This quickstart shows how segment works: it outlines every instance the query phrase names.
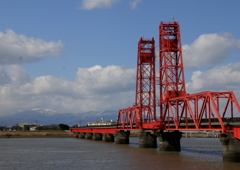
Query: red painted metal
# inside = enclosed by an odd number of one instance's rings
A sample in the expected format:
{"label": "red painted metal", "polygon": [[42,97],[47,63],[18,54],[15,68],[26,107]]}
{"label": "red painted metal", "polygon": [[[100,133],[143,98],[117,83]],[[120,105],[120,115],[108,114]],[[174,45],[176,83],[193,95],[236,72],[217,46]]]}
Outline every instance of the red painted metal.
{"label": "red painted metal", "polygon": [[154,38],[147,40],[140,38],[138,45],[137,71],[136,78],[136,89],[135,102],[133,106],[131,107],[119,110],[117,125],[117,129],[142,129],[142,124],[152,122],[156,120],[156,86],[155,81],[156,83],[155,76],[155,43]]}
{"label": "red painted metal", "polygon": [[[231,121],[234,116],[234,107],[240,111],[240,108],[236,99],[233,92],[214,92],[208,91],[206,92],[198,93],[170,99],[164,103],[164,107],[162,110],[162,118],[161,123],[165,125],[165,130],[213,130],[217,131],[226,132],[230,130],[227,121]],[[226,117],[231,118],[226,120]],[[221,102],[221,108],[220,104]]]}
{"label": "red painted metal", "polygon": [[240,139],[240,127],[233,127],[233,137],[238,138],[236,139]]}
{"label": "red painted metal", "polygon": [[159,28],[159,48],[160,46],[159,53],[159,64],[160,86],[160,103],[166,101],[170,98],[180,97],[181,96],[185,96],[186,94],[185,82],[184,77],[184,71],[182,55],[181,44],[180,31],[180,27],[178,23],[177,22],[173,22],[165,23],[161,22]]}
{"label": "red painted metal", "polygon": [[73,132],[77,132],[92,133],[106,133],[113,134],[114,132],[115,130],[116,132],[116,128],[105,128],[107,127],[103,128],[97,128],[91,127],[87,127],[85,128],[71,128],[70,130]]}

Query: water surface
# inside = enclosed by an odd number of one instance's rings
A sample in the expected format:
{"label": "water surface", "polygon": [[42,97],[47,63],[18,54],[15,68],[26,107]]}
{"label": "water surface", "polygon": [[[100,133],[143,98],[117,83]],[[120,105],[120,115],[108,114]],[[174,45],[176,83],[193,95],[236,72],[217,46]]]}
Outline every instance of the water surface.
{"label": "water surface", "polygon": [[0,170],[17,169],[21,170],[24,169],[64,169],[95,169],[112,169],[116,170],[120,169],[129,170],[141,169],[152,170],[158,169],[171,170],[179,169],[180,170],[219,170],[223,169],[240,170],[240,163],[222,163],[222,147],[218,138],[185,138],[181,139],[182,152],[160,152],[159,148],[155,149],[138,148],[138,138],[130,138],[130,145],[118,145],[111,143],[74,138],[4,138],[0,140]]}

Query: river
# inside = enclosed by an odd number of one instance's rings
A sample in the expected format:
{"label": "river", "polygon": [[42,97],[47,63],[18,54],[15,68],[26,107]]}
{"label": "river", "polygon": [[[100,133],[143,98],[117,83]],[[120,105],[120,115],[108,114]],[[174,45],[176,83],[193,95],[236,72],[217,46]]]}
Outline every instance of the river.
{"label": "river", "polygon": [[130,138],[130,145],[118,145],[111,143],[74,138],[2,138],[0,141],[0,170],[7,170],[14,169],[21,170],[30,169],[34,170],[51,169],[66,170],[70,169],[97,170],[116,170],[120,169],[127,170],[155,170],[159,169],[166,170],[217,170],[240,170],[240,163],[223,163],[222,158],[222,147],[218,138],[181,138],[181,152],[160,152],[159,148],[155,149],[138,148],[138,138]]}

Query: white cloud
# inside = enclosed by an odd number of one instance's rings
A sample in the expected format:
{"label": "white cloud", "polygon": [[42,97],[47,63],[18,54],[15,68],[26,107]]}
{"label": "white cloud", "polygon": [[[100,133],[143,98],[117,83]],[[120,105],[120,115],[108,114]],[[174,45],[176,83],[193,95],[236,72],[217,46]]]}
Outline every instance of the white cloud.
{"label": "white cloud", "polygon": [[89,10],[91,9],[98,8],[109,8],[114,4],[118,2],[120,0],[83,0],[81,4],[81,8]]}
{"label": "white cloud", "polygon": [[128,69],[123,67],[111,65],[104,68],[98,65],[95,66],[87,69],[85,68],[79,68],[77,74],[77,78],[76,82],[80,85],[84,85],[85,88],[87,88],[86,91],[94,90],[94,94],[96,93],[101,94],[112,93],[124,90],[125,89],[133,88],[134,87],[135,79],[135,71],[132,69]]}
{"label": "white cloud", "polygon": [[239,91],[240,87],[240,62],[232,64],[229,64],[225,66],[220,66],[214,67],[214,68],[204,72],[200,71],[193,72],[191,79],[193,81],[189,83],[187,83],[187,90],[188,92],[193,93],[205,91]]}
{"label": "white cloud", "polygon": [[54,42],[47,42],[41,39],[30,38],[24,35],[20,35],[11,30],[7,30],[6,33],[0,32],[0,65],[18,64],[25,63],[29,63],[37,61],[44,58],[48,56],[57,56],[61,53],[60,52],[64,45],[60,42],[62,41]]}
{"label": "white cloud", "polygon": [[135,70],[124,67],[116,66],[109,66],[104,68],[98,65],[90,68],[79,68],[76,74],[76,81],[69,81],[62,78],[57,78],[49,75],[45,76],[41,76],[31,80],[29,76],[20,66],[10,66],[0,67],[0,76],[1,80],[0,87],[0,104],[1,110],[0,115],[12,113],[21,110],[26,110],[34,108],[46,108],[62,112],[69,112],[76,113],[88,111],[92,111],[117,110],[129,106],[134,102],[135,80]]}
{"label": "white cloud", "polygon": [[229,51],[232,48],[236,48],[240,50],[240,40],[235,40],[232,35],[233,34],[225,32],[227,33],[216,34],[218,33],[210,34],[204,34],[198,37],[192,44],[188,45],[182,45],[184,63],[185,67],[194,67],[207,66],[211,66],[215,65],[219,63],[228,57]]}
{"label": "white cloud", "polygon": [[17,87],[30,80],[30,76],[26,73],[24,69],[17,65],[11,65],[6,67],[0,66],[0,86],[3,86],[11,84],[12,87]]}
{"label": "white cloud", "polygon": [[138,4],[141,3],[142,0],[135,0],[131,2],[130,1],[131,8],[134,9],[135,9]]}

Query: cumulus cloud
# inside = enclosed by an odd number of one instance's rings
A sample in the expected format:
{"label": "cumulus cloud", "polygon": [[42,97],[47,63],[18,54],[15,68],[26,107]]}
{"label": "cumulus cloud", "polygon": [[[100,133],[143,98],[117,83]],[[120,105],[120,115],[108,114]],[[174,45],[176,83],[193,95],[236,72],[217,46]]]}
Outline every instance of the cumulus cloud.
{"label": "cumulus cloud", "polygon": [[89,68],[80,68],[78,69],[76,82],[80,85],[84,85],[86,89],[86,91],[90,91],[94,90],[94,94],[96,93],[101,94],[112,93],[124,90],[125,89],[130,89],[134,88],[135,78],[135,71],[132,69],[128,69],[124,67],[116,66],[113,65],[103,68],[99,65]]}
{"label": "cumulus cloud", "polygon": [[182,47],[184,63],[185,67],[192,67],[209,66],[213,66],[220,63],[222,61],[228,57],[229,52],[231,48],[236,48],[240,51],[240,40],[238,40],[234,39],[231,33],[224,32],[226,33],[216,34],[218,33],[210,34],[204,34],[198,37],[192,44],[188,45],[183,45]]}
{"label": "cumulus cloud", "polygon": [[135,9],[139,3],[141,3],[142,0],[135,0],[131,2],[130,1],[130,5],[132,9]]}
{"label": "cumulus cloud", "polygon": [[61,41],[55,42],[47,42],[41,39],[30,38],[24,35],[20,35],[11,30],[7,30],[6,33],[0,32],[0,65],[7,65],[14,64],[29,63],[37,61],[44,58],[48,56],[57,56],[61,53],[60,52],[63,47],[63,45]]}
{"label": "cumulus cloud", "polygon": [[194,71],[191,78],[192,82],[186,84],[188,92],[193,93],[205,91],[239,91],[240,85],[240,62],[232,64],[229,64],[224,66],[220,66],[214,67],[214,68],[204,72],[202,71]]}
{"label": "cumulus cloud", "polygon": [[119,1],[120,0],[83,0],[81,4],[81,7],[79,7],[83,9],[90,10],[96,8],[109,8]]}
{"label": "cumulus cloud", "polygon": [[0,67],[0,78],[2,78],[0,85],[0,104],[1,110],[0,115],[12,113],[21,110],[26,110],[34,108],[46,108],[62,112],[69,112],[76,113],[88,111],[100,111],[116,109],[115,110],[127,107],[134,101],[135,81],[135,70],[129,68],[117,66],[109,66],[104,68],[98,65],[90,68],[79,68],[77,72],[75,81],[69,81],[63,78],[59,78],[49,75],[37,77],[32,80],[23,68],[16,66],[5,66]]}

